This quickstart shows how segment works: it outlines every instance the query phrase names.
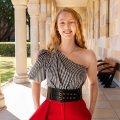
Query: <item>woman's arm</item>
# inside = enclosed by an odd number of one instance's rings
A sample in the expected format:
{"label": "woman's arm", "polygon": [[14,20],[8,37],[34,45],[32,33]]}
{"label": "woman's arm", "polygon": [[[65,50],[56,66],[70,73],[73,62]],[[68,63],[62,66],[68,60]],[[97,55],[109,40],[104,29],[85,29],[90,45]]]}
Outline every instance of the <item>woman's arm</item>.
{"label": "woman's arm", "polygon": [[90,51],[90,55],[88,61],[89,59],[88,73],[88,77],[90,88],[90,106],[89,110],[91,114],[92,115],[93,115],[96,103],[98,94],[98,87],[97,72],[97,61],[95,55],[92,51]]}
{"label": "woman's arm", "polygon": [[39,107],[40,103],[40,93],[41,83],[37,81],[32,81],[32,94],[34,105],[35,110]]}

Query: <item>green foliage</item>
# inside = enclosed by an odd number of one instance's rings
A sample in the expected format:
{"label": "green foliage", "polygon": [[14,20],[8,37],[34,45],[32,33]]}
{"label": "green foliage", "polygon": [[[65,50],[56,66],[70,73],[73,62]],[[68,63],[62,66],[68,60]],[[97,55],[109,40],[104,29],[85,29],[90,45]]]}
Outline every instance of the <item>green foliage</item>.
{"label": "green foliage", "polygon": [[14,33],[14,10],[13,6],[11,2],[11,0],[0,0],[0,41],[9,41],[9,40],[12,34],[13,36]]}
{"label": "green foliage", "polygon": [[[14,10],[11,0],[0,0],[0,42],[9,42],[14,41],[15,27],[14,12]],[[26,19],[27,17],[26,22],[26,23],[29,27],[30,25],[30,17],[27,10],[26,11]]]}
{"label": "green foliage", "polygon": [[3,56],[15,56],[15,44],[13,43],[2,43],[4,44],[0,43],[0,55]]}
{"label": "green foliage", "polygon": [[[15,56],[15,43],[13,42],[0,42],[0,55],[3,56]],[[27,55],[29,58],[30,54],[30,44],[31,43],[27,42]]]}

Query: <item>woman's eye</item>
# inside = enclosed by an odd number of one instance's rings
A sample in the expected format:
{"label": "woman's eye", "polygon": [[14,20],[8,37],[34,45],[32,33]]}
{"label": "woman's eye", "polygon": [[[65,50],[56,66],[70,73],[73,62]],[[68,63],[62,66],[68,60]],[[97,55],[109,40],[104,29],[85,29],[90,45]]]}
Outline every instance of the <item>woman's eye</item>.
{"label": "woman's eye", "polygon": [[70,24],[74,24],[76,22],[72,21],[71,20]]}
{"label": "woman's eye", "polygon": [[60,22],[61,25],[64,25],[64,22]]}

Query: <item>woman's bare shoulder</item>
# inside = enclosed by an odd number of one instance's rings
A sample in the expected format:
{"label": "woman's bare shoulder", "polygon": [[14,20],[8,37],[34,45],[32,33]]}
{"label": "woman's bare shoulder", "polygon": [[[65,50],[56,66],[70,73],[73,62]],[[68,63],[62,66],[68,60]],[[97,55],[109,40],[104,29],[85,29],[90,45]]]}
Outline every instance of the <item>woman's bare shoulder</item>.
{"label": "woman's bare shoulder", "polygon": [[85,51],[86,55],[93,58],[94,56],[95,58],[95,54],[93,50],[89,49],[85,49]]}
{"label": "woman's bare shoulder", "polygon": [[94,51],[90,49],[86,49],[85,52],[85,57],[89,64],[96,64],[97,58],[96,60],[96,56]]}
{"label": "woman's bare shoulder", "polygon": [[91,64],[95,64],[96,62],[96,56],[93,50],[89,49],[83,49],[79,48],[78,51],[78,52],[80,55],[81,57],[82,55],[82,58],[87,65],[88,66]]}

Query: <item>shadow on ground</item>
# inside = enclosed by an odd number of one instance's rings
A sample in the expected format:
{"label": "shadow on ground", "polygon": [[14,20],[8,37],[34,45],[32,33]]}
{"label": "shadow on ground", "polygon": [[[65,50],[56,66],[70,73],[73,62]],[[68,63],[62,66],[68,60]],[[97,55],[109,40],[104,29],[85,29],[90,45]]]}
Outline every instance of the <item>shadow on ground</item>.
{"label": "shadow on ground", "polygon": [[8,110],[4,109],[3,108],[0,112],[0,120],[21,120],[18,118],[10,112]]}

